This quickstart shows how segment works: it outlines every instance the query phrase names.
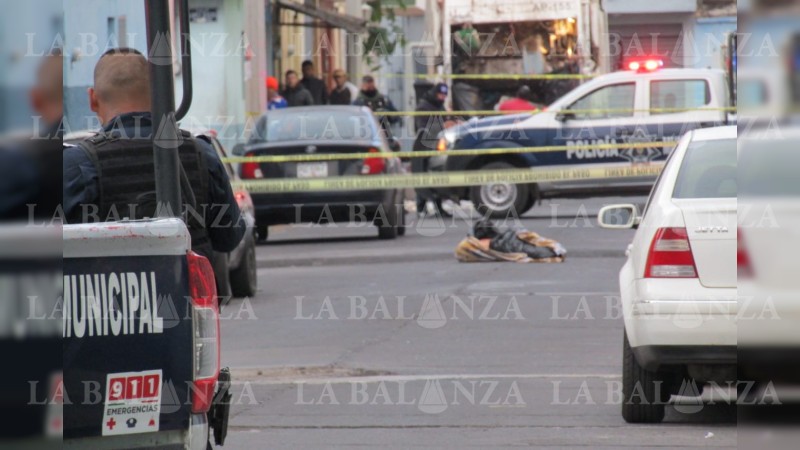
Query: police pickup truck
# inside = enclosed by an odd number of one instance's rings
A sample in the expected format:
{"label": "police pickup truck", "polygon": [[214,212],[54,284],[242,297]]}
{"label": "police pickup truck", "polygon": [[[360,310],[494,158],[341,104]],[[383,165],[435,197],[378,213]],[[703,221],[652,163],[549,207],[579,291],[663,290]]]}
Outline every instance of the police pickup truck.
{"label": "police pickup truck", "polygon": [[[730,122],[729,112],[731,104],[727,73],[723,70],[707,69],[662,69],[660,60],[632,61],[628,70],[602,75],[575,88],[542,111],[471,120],[442,132],[439,148],[449,150],[565,146],[565,150],[546,152],[514,153],[487,155],[447,156],[441,169],[449,171],[479,170],[488,171],[516,168],[562,168],[621,167],[665,161],[671,147],[658,146],[648,147],[642,144],[677,140],[684,133],[696,128],[715,126]],[[457,200],[468,199],[483,213],[496,217],[506,217],[510,214],[521,214],[541,199],[563,197],[585,197],[607,195],[636,195],[648,192],[655,178],[651,176],[625,178],[602,178],[529,184],[496,183],[480,186],[449,188],[437,191],[441,197]]]}
{"label": "police pickup truck", "polygon": [[189,231],[178,217],[63,226],[63,382],[65,395],[63,437],[66,448],[172,448],[207,449],[210,428],[214,428],[216,443],[222,443],[227,427],[230,380],[227,370],[220,370],[219,314],[213,271],[208,259],[191,252]]}
{"label": "police pickup truck", "polygon": [[[181,160],[179,156],[177,123],[190,107],[192,95],[188,0],[179,0],[184,98],[176,111],[171,47],[161,48],[150,60],[152,117],[162,119],[152,142],[157,210],[154,218],[63,225],[63,445],[68,448],[115,449],[155,448],[164,449],[210,449],[212,428],[214,444],[224,445],[230,406],[230,372],[220,367],[220,322],[215,277],[209,260],[192,251],[192,238],[181,213],[189,202],[182,194]],[[175,15],[168,0],[147,0],[146,5],[148,55],[154,55],[153,47],[169,34]]]}

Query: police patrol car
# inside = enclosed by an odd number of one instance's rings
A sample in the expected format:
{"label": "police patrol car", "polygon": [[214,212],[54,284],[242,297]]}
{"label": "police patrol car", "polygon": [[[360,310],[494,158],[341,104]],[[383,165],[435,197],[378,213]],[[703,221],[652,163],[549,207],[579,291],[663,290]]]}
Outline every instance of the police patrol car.
{"label": "police patrol car", "polygon": [[[657,143],[676,140],[688,130],[727,123],[731,120],[727,112],[731,104],[726,71],[714,69],[663,69],[661,60],[631,61],[627,70],[599,76],[577,87],[542,111],[472,120],[443,132],[438,148],[450,150],[564,146],[568,149],[557,151],[487,155],[449,156],[444,163],[444,171],[476,170],[489,171],[516,168],[550,167],[555,168],[625,167],[664,162],[672,146]],[[559,197],[585,197],[603,195],[636,195],[648,192],[654,181],[654,176],[620,178],[600,178],[530,184],[495,183],[481,186],[450,188],[437,192],[442,196],[457,200],[470,199],[480,211],[495,217],[506,217],[512,213],[521,213],[533,206],[537,200]],[[656,143],[651,147],[641,144]]]}

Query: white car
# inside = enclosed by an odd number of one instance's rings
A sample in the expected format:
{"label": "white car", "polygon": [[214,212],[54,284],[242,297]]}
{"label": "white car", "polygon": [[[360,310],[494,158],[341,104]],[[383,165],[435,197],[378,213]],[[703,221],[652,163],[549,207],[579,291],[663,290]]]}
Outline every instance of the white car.
{"label": "white car", "polygon": [[692,131],[684,135],[669,157],[641,215],[636,205],[615,205],[604,207],[597,218],[602,226],[608,228],[638,228],[628,252],[628,258],[619,275],[625,330],[623,348],[623,417],[627,422],[642,423],[660,422],[664,416],[665,406],[673,394],[683,393],[688,383],[701,389],[705,382],[736,383],[737,341],[736,313],[737,309],[737,129],[734,125]]}
{"label": "white car", "polygon": [[[770,383],[783,404],[800,402],[797,383],[800,378],[800,282],[797,259],[800,249],[800,181],[797,174],[800,169],[800,122],[793,124],[770,124],[764,127],[753,127],[738,138],[738,159],[741,168],[739,178],[739,224],[737,264],[739,270],[738,291],[740,300],[737,320],[739,376],[762,385]],[[744,402],[762,399],[743,398]]]}

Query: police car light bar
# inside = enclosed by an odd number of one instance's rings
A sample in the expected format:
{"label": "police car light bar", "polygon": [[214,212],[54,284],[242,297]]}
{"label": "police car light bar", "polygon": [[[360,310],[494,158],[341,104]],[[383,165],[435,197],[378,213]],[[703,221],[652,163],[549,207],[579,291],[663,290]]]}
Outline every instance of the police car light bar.
{"label": "police car light bar", "polygon": [[655,59],[648,59],[641,61],[632,61],[628,63],[629,70],[640,72],[650,72],[654,71],[658,69],[664,65],[663,60]]}

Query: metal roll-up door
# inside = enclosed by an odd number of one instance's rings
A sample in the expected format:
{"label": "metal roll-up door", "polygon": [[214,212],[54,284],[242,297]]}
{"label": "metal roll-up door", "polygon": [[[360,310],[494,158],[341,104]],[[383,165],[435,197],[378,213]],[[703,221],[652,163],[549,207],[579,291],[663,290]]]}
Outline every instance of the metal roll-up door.
{"label": "metal roll-up door", "polygon": [[653,56],[662,59],[665,67],[684,67],[683,28],[681,24],[673,24],[651,25],[642,24],[640,25],[620,25],[611,27],[611,53],[612,67],[619,69],[628,61],[632,59],[639,59]]}

